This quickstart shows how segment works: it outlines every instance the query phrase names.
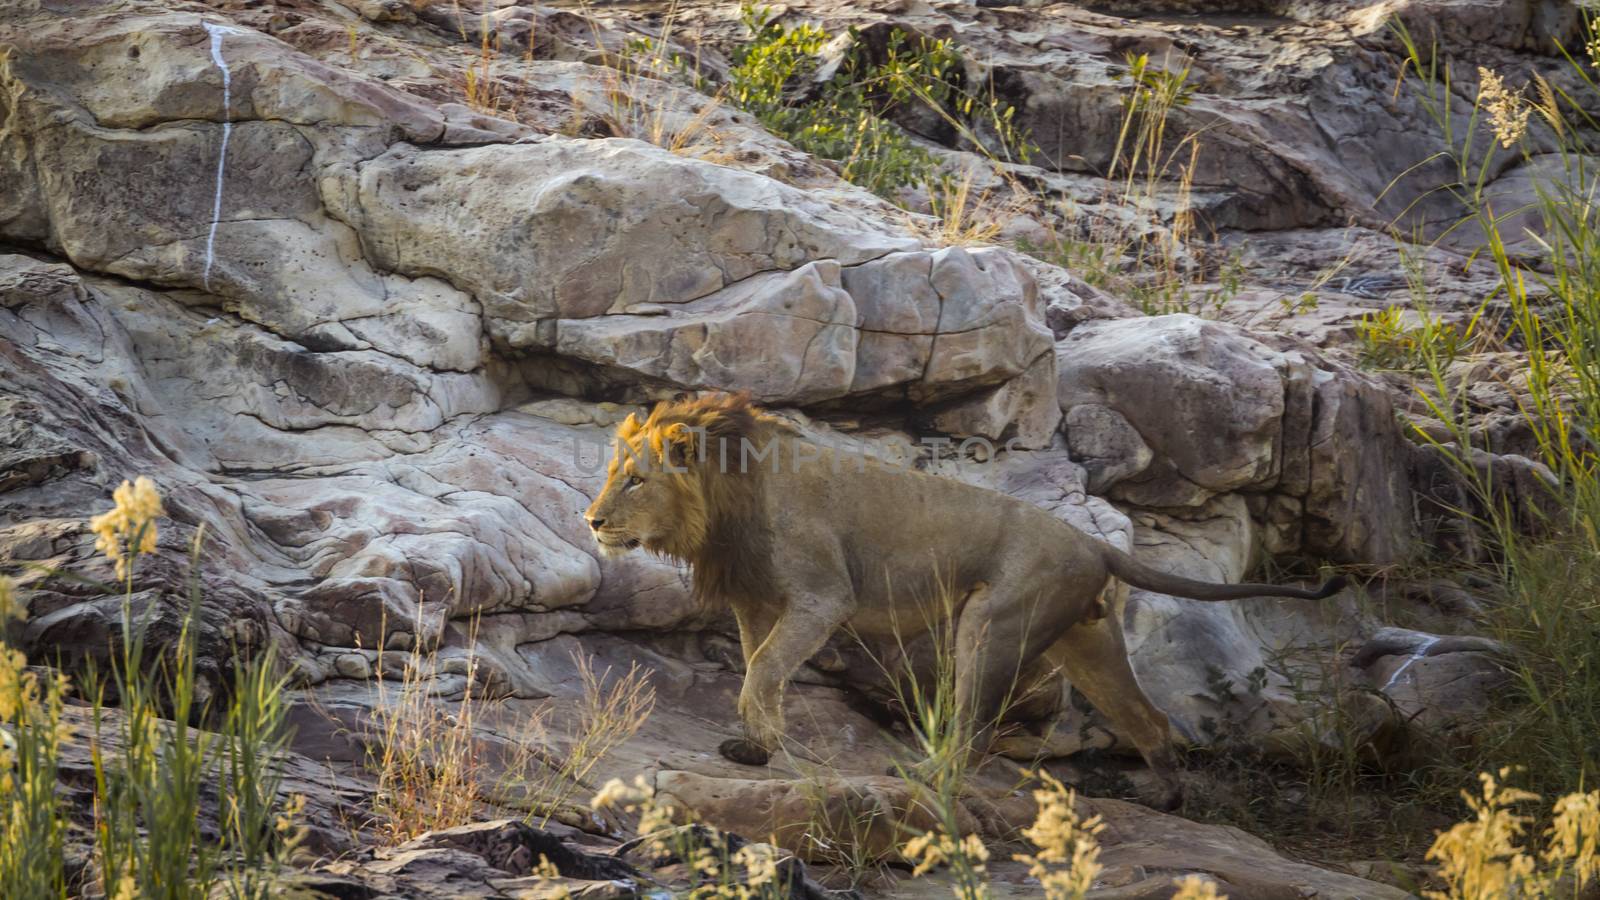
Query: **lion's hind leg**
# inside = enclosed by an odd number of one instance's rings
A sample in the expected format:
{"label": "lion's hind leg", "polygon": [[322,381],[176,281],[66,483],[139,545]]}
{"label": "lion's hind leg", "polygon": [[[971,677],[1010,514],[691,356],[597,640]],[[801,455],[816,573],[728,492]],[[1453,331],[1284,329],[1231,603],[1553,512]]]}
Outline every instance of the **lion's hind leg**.
{"label": "lion's hind leg", "polygon": [[1082,692],[1092,705],[1111,720],[1112,724],[1130,738],[1145,760],[1165,785],[1164,795],[1157,801],[1157,807],[1172,809],[1181,802],[1181,784],[1177,775],[1179,764],[1171,743],[1168,718],[1150,699],[1139,684],[1127,654],[1120,626],[1115,617],[1076,624],[1047,650],[1047,655],[1065,671],[1074,688]]}
{"label": "lion's hind leg", "polygon": [[954,650],[956,706],[968,727],[973,755],[981,755],[990,749],[999,721],[1021,700],[1029,683],[1037,677],[1034,662],[1060,631],[1063,623],[1039,619],[1040,614],[1053,619],[1057,610],[1024,601],[1013,584],[979,584],[969,593],[957,621]]}

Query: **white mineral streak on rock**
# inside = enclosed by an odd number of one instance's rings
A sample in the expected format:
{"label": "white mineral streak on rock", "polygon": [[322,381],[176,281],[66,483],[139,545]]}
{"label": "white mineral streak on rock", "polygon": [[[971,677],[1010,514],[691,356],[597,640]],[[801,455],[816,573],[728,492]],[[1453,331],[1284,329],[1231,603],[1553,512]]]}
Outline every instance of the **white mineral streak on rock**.
{"label": "white mineral streak on rock", "polygon": [[226,34],[239,34],[238,30],[228,26],[206,22],[202,24],[210,37],[210,53],[213,61],[222,75],[223,87],[223,136],[217,161],[212,216],[206,244],[203,283],[206,289],[210,289],[210,273],[214,260],[214,244],[221,213],[226,157],[232,130],[231,113],[231,73],[222,52],[223,39]]}
{"label": "white mineral streak on rock", "polygon": [[1440,641],[1440,637],[1434,636],[1421,643],[1401,665],[1397,668],[1384,685],[1382,690],[1386,693],[1397,684],[1404,673],[1416,662],[1426,656],[1431,649]]}

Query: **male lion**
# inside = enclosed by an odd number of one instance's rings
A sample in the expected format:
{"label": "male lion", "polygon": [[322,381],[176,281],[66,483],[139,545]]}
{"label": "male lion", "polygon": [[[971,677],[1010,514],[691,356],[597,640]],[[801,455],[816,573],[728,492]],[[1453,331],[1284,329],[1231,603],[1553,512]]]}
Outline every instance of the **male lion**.
{"label": "male lion", "polygon": [[741,764],[764,765],[784,734],[782,699],[787,680],[843,625],[864,637],[907,637],[929,627],[904,586],[925,584],[937,568],[942,589],[952,591],[957,700],[969,723],[992,723],[1019,673],[1041,656],[1064,670],[1072,684],[1129,736],[1165,786],[1167,804],[1178,802],[1177,760],[1170,744],[1168,719],[1142,691],[1127,657],[1119,614],[1104,615],[1102,596],[1113,576],[1141,588],[1203,601],[1266,596],[1321,599],[1344,585],[1338,578],[1314,590],[1259,584],[1222,585],[1189,580],[1150,569],[1105,542],[1091,538],[1033,505],[993,491],[825,448],[736,395],[660,402],[643,424],[632,414],[618,429],[606,484],[585,514],[603,554],[616,555],[640,547],[690,564],[697,593],[732,607],[747,668],[738,704],[744,735],[721,744],[721,755]]}

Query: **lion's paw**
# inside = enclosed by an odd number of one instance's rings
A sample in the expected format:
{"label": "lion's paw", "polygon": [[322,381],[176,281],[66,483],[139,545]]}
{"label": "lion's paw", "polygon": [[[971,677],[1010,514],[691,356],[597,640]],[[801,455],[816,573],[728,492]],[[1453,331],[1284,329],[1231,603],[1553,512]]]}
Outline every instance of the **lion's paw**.
{"label": "lion's paw", "polygon": [[762,766],[766,765],[770,757],[769,751],[757,744],[747,739],[741,738],[732,738],[721,743],[718,748],[719,752],[724,758],[743,765],[756,766]]}

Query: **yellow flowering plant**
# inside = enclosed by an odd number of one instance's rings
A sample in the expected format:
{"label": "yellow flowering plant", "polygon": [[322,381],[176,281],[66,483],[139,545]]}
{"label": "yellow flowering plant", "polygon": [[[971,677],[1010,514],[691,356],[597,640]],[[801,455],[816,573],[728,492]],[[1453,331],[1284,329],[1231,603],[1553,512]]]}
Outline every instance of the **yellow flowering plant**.
{"label": "yellow flowering plant", "polygon": [[1554,806],[1554,819],[1548,833],[1548,844],[1543,856],[1547,864],[1564,868],[1571,865],[1570,874],[1580,892],[1600,874],[1600,848],[1596,847],[1600,839],[1600,790],[1586,793],[1573,793],[1561,798]]}
{"label": "yellow flowering plant", "polygon": [[990,855],[987,848],[976,834],[969,834],[958,840],[945,831],[934,829],[913,837],[900,848],[901,856],[913,866],[913,877],[923,876],[941,867],[948,867],[953,875],[952,891],[959,900],[984,900],[989,896],[987,863]]}
{"label": "yellow flowering plant", "polygon": [[1199,875],[1192,874],[1174,881],[1175,892],[1170,900],[1227,900],[1226,895],[1220,894],[1214,881]]}
{"label": "yellow flowering plant", "polygon": [[1513,90],[1507,87],[1503,79],[1498,73],[1484,67],[1479,67],[1479,104],[1488,116],[1491,128],[1503,148],[1510,148],[1518,142],[1526,132],[1532,107],[1521,89]]}
{"label": "yellow flowering plant", "polygon": [[708,826],[676,827],[675,822],[686,817],[669,805],[659,801],[653,788],[641,774],[631,785],[613,777],[590,801],[593,809],[618,811],[639,817],[636,832],[643,840],[642,845],[652,856],[682,859],[697,883],[685,895],[691,900],[777,900],[791,895],[780,877],[778,850],[770,844],[748,843],[729,853],[730,841],[716,829]]}
{"label": "yellow flowering plant", "polygon": [[668,844],[664,835],[671,831],[673,825],[671,808],[656,802],[654,788],[639,774],[631,786],[616,778],[609,780],[591,800],[592,808],[616,810],[638,816],[637,834],[646,839],[645,845],[650,852],[660,855],[668,854],[674,849]]}
{"label": "yellow flowering plant", "polygon": [[[550,861],[547,855],[541,853],[537,863],[533,868],[532,874],[540,883],[556,881],[562,877],[559,869]],[[558,884],[553,886],[548,896],[550,900],[570,900],[570,891],[564,886]]]}
{"label": "yellow flowering plant", "polygon": [[1489,773],[1480,773],[1481,791],[1479,797],[1463,791],[1466,802],[1474,817],[1440,834],[1427,853],[1427,859],[1440,863],[1440,877],[1450,886],[1447,892],[1430,891],[1425,895],[1436,900],[1490,900],[1519,894],[1518,886],[1529,880],[1536,871],[1535,858],[1523,850],[1520,843],[1532,819],[1517,812],[1518,805],[1539,799],[1535,794],[1503,785],[1510,772],[1502,768],[1497,777]]}
{"label": "yellow flowering plant", "polygon": [[734,855],[734,861],[745,870],[745,885],[758,888],[767,885],[777,885],[779,878],[778,864],[779,857],[775,847],[771,844],[759,843],[750,843],[739,849]]}
{"label": "yellow flowering plant", "polygon": [[0,897],[64,897],[65,881],[62,857],[65,823],[59,811],[56,790],[66,678],[43,678],[28,669],[27,656],[7,643],[7,624],[25,619],[26,611],[19,599],[14,580],[0,574]]}
{"label": "yellow flowering plant", "polygon": [[90,519],[89,528],[97,536],[96,550],[114,561],[118,580],[126,581],[131,577],[133,561],[140,555],[156,552],[158,534],[155,520],[165,514],[160,495],[153,481],[144,475],[131,482],[125,480],[113,493],[114,508]]}
{"label": "yellow flowering plant", "polygon": [[1105,827],[1098,815],[1083,820],[1076,811],[1076,794],[1047,772],[1039,772],[1043,787],[1032,792],[1038,808],[1035,823],[1022,833],[1039,849],[1036,854],[1015,855],[1014,859],[1028,864],[1031,875],[1039,880],[1049,900],[1081,900],[1092,887],[1095,879],[1104,867],[1098,861],[1100,850],[1096,837]]}
{"label": "yellow flowering plant", "polygon": [[1472,817],[1439,834],[1426,857],[1439,864],[1439,876],[1447,889],[1423,892],[1429,900],[1495,900],[1506,897],[1536,898],[1579,895],[1600,872],[1600,791],[1567,794],[1553,805],[1551,825],[1544,831],[1545,847],[1541,852],[1529,845],[1533,817],[1519,810],[1541,798],[1536,794],[1504,785],[1513,770],[1508,766],[1495,773],[1480,773],[1480,793],[1462,792]]}

